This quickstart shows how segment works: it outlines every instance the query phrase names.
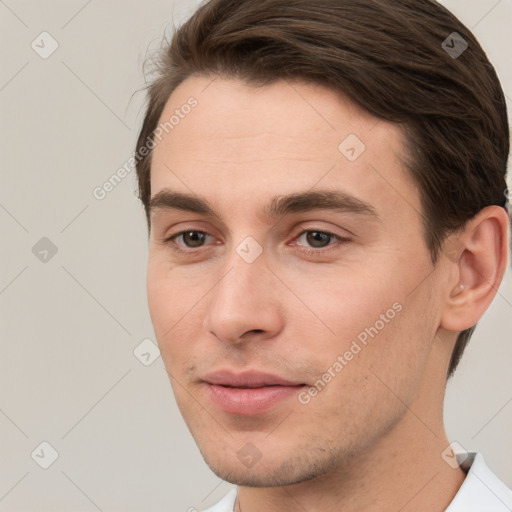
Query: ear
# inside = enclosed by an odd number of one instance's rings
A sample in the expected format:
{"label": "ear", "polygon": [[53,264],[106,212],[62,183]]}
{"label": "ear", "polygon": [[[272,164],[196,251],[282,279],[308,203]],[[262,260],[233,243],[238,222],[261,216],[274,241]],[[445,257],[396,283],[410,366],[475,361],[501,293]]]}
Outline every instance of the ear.
{"label": "ear", "polygon": [[456,233],[447,243],[448,251],[444,253],[450,258],[448,263],[450,279],[444,309],[442,313],[440,326],[452,331],[462,331],[471,327],[477,323],[483,315],[496,295],[506,269],[508,260],[509,234],[509,216],[504,208],[496,206],[488,206],[480,211],[476,216],[469,221],[463,231]]}

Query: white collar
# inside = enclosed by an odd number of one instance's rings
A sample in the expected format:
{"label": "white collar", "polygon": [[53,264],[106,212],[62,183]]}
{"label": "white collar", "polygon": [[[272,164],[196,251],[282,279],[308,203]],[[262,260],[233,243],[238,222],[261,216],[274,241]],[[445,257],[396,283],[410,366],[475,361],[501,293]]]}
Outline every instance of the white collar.
{"label": "white collar", "polygon": [[445,512],[512,512],[512,492],[489,468],[486,464],[483,457],[480,453],[469,453],[467,454],[456,454],[459,463],[463,469],[467,470],[467,475],[458,492]]}
{"label": "white collar", "polygon": [[237,488],[235,487],[230,490],[221,500],[211,507],[205,510],[204,512],[233,512],[237,494]]}
{"label": "white collar", "polygon": [[[467,454],[456,454],[458,462],[467,473],[466,477],[458,492],[445,512],[512,512],[512,491],[489,469],[480,453],[469,453]],[[222,500],[203,512],[232,512],[236,499],[237,489],[233,488],[226,494]]]}

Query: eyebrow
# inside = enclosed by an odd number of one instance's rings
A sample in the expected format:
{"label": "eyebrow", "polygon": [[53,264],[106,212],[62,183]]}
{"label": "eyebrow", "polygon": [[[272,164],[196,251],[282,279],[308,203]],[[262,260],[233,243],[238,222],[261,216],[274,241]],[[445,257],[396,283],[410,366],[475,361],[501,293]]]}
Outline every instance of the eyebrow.
{"label": "eyebrow", "polygon": [[[367,217],[379,222],[381,220],[375,209],[370,205],[352,195],[340,190],[317,190],[294,193],[285,195],[274,196],[261,212],[258,212],[258,218],[267,221],[293,213],[303,213],[315,210],[329,210],[338,212],[355,214]],[[200,214],[220,220],[221,216],[207,200],[198,196],[178,192],[165,188],[151,198],[149,205],[150,214],[162,210],[180,210]]]}

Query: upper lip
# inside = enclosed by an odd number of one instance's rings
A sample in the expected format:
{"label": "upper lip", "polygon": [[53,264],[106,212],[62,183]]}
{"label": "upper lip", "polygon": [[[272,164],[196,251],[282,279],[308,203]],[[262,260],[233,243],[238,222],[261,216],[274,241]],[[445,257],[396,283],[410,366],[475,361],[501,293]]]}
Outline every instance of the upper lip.
{"label": "upper lip", "polygon": [[203,380],[211,384],[233,387],[242,387],[253,388],[276,385],[289,386],[295,386],[302,385],[303,383],[289,380],[279,376],[254,370],[249,370],[237,373],[229,370],[219,370],[207,374],[203,378]]}

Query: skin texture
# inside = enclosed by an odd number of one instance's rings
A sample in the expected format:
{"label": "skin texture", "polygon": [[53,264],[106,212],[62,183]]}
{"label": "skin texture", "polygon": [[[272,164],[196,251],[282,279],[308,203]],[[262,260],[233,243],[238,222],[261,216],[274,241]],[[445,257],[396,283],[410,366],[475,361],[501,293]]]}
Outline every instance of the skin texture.
{"label": "skin texture", "polygon": [[[447,249],[434,267],[423,238],[419,193],[405,171],[403,136],[400,127],[376,119],[340,94],[317,85],[279,81],[259,89],[231,78],[188,78],[171,96],[160,120],[165,121],[193,95],[199,104],[155,146],[151,171],[152,197],[165,188],[206,199],[220,218],[174,209],[152,210],[147,282],[150,312],[159,346],[180,410],[209,467],[222,478],[239,485],[239,508],[245,512],[282,510],[439,511],[446,509],[465,477],[463,470],[450,467],[440,455],[449,443],[444,430],[442,410],[448,363],[458,332],[475,324],[492,300],[506,267],[508,217],[502,209],[488,206],[458,234],[447,241]],[[249,369],[264,371],[312,387],[331,367],[331,380],[305,404],[295,395],[278,403],[267,412],[249,417],[223,412],[210,400],[203,377],[209,372],[226,368],[237,373]],[[258,212],[276,195],[319,190],[341,190],[371,205],[379,217],[319,209],[265,220]],[[333,364],[350,349],[357,336],[395,305],[396,313],[339,371],[332,370]],[[355,161],[348,160],[338,147],[349,134],[356,134],[366,149]],[[255,239],[264,252],[250,264],[236,250],[247,237]],[[186,230],[208,233],[202,246],[183,236],[165,240]],[[262,457],[250,468],[236,454],[242,449]],[[310,231],[337,235],[317,247]]]}

